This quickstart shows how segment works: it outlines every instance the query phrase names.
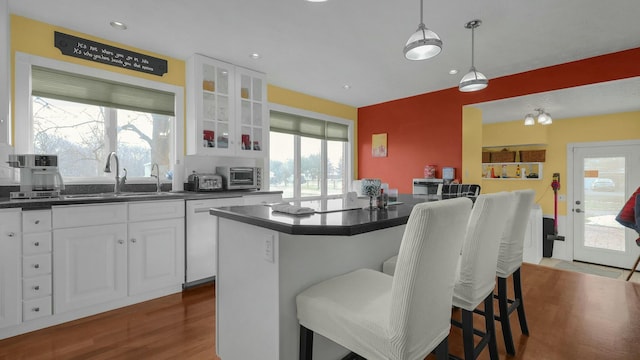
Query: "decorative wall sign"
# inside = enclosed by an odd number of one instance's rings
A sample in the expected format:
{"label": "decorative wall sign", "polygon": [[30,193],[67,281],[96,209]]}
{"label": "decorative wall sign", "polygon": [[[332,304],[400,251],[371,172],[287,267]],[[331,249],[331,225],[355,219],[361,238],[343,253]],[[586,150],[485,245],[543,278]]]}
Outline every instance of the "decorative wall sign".
{"label": "decorative wall sign", "polygon": [[386,132],[381,134],[372,134],[372,157],[387,157],[387,136]]}
{"label": "decorative wall sign", "polygon": [[118,67],[161,76],[168,71],[168,64],[166,60],[138,53],[85,39],[62,33],[56,31],[54,37],[54,45],[65,55],[110,65]]}

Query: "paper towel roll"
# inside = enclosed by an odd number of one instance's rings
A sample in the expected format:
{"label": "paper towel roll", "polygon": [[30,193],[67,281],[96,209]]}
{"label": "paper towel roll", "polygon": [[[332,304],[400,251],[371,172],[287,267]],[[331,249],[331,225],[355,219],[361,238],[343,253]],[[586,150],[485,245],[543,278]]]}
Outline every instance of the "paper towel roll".
{"label": "paper towel roll", "polygon": [[184,190],[184,165],[181,163],[177,163],[173,165],[173,168],[172,191],[180,191]]}

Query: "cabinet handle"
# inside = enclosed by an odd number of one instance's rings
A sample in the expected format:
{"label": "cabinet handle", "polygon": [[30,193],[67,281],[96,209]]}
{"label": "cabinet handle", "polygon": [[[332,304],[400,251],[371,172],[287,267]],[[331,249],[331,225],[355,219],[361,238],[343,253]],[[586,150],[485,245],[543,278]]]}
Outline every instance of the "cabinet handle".
{"label": "cabinet handle", "polygon": [[37,312],[41,311],[40,310],[40,308],[38,307],[34,307],[32,310],[32,311]]}
{"label": "cabinet handle", "polygon": [[40,267],[39,264],[37,264],[33,265],[34,268],[38,269]]}
{"label": "cabinet handle", "polygon": [[36,225],[40,223],[40,220],[35,220],[35,223]]}
{"label": "cabinet handle", "polygon": [[120,239],[118,241],[119,244],[124,244],[124,240]]}
{"label": "cabinet handle", "polygon": [[40,289],[39,285],[37,285],[32,288],[36,291],[40,290]]}
{"label": "cabinet handle", "polygon": [[132,238],[131,241],[132,243],[136,243],[137,240],[134,238]]}
{"label": "cabinet handle", "polygon": [[15,233],[13,232],[9,232],[8,235],[8,237],[14,237],[15,235]]}
{"label": "cabinet handle", "polygon": [[39,242],[35,242],[34,245],[34,246],[38,247],[40,245]]}

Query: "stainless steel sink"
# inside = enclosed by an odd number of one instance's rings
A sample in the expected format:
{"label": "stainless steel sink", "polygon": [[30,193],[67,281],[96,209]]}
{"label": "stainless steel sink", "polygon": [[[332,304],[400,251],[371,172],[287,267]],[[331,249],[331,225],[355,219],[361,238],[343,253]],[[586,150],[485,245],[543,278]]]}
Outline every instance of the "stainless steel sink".
{"label": "stainless steel sink", "polygon": [[61,199],[67,199],[71,200],[76,199],[98,199],[121,198],[148,197],[156,197],[173,196],[180,195],[179,193],[169,192],[123,192],[118,194],[114,193],[103,193],[81,194],[77,194],[61,195]]}

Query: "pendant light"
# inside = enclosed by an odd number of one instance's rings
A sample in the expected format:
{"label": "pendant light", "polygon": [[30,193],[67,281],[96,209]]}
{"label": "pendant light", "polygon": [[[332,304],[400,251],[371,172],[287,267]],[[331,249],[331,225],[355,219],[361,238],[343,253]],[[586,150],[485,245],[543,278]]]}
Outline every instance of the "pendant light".
{"label": "pendant light", "polygon": [[477,19],[469,22],[465,24],[465,28],[472,30],[472,58],[470,71],[461,79],[459,86],[459,90],[462,92],[469,92],[481,90],[488,86],[488,80],[485,75],[477,71],[474,65],[474,29],[481,25],[482,21]]}
{"label": "pendant light", "polygon": [[535,124],[535,120],[533,114],[527,114],[524,119],[524,125],[527,126],[531,126]]}
{"label": "pendant light", "polygon": [[426,27],[423,21],[423,0],[420,0],[420,23],[417,30],[408,40],[404,48],[404,54],[407,60],[423,60],[431,58],[439,54],[442,49],[442,42],[437,34]]}
{"label": "pendant light", "polygon": [[544,112],[544,110],[542,109],[537,109],[535,110],[539,112],[537,120],[539,121],[537,122],[543,125],[548,125],[552,124],[552,119],[548,113]]}

